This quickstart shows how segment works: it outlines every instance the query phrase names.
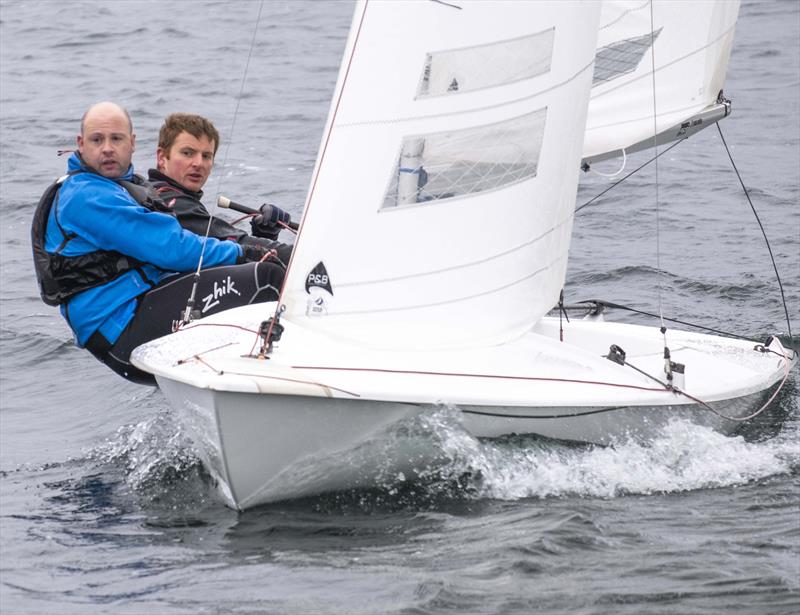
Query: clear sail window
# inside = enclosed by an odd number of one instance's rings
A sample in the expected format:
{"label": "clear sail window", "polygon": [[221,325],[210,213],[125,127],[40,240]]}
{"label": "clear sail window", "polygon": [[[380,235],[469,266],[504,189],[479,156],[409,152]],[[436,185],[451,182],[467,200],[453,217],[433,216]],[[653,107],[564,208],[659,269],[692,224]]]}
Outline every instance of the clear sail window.
{"label": "clear sail window", "polygon": [[401,150],[382,207],[384,209],[425,203],[497,189],[536,176],[546,117],[546,107],[530,113],[497,123],[466,129],[406,137],[402,141]]}
{"label": "clear sail window", "polygon": [[620,76],[635,71],[646,52],[657,38],[661,31],[659,28],[653,35],[649,34],[616,42],[599,49],[596,54],[593,81],[594,85],[612,80]]}
{"label": "clear sail window", "polygon": [[498,86],[533,77],[548,72],[550,68],[555,30],[551,29],[531,35],[472,47],[440,51],[427,54],[422,76],[417,94],[417,98],[445,95]]}

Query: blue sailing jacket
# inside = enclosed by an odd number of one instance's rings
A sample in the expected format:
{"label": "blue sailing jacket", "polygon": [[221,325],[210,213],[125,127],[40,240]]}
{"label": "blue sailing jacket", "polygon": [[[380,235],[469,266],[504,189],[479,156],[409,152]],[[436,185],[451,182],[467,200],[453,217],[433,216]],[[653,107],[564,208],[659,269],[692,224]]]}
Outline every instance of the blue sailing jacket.
{"label": "blue sailing jacket", "polygon": [[[83,170],[65,179],[57,194],[49,215],[45,237],[45,250],[50,253],[59,253],[65,256],[76,256],[100,250],[114,250],[144,263],[139,269],[129,271],[107,283],[81,292],[61,306],[61,312],[74,332],[77,344],[83,347],[91,335],[98,330],[112,345],[132,319],[136,308],[136,298],[171,274],[195,271],[202,252],[204,267],[235,264],[242,253],[241,247],[234,242],[201,237],[183,229],[175,218],[169,214],[152,211],[138,204],[121,185],[89,170],[75,153],[68,160],[68,171]],[[134,172],[132,164],[126,173],[118,179],[131,181]],[[74,237],[65,242],[65,235]]]}

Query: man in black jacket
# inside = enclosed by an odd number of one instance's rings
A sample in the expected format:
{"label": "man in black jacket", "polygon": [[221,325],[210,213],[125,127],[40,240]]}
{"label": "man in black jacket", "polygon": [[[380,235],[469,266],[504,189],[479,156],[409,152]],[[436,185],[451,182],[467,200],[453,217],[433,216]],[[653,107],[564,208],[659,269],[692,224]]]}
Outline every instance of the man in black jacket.
{"label": "man in black jacket", "polygon": [[202,189],[212,170],[215,155],[219,146],[219,133],[210,121],[199,115],[176,113],[168,116],[160,129],[157,153],[157,169],[150,169],[148,173],[150,182],[154,185],[162,199],[172,208],[181,226],[204,237],[207,230],[210,237],[234,240],[243,246],[252,245],[276,250],[279,260],[286,266],[291,255],[292,245],[277,241],[279,233],[290,220],[289,214],[276,206],[268,204],[262,206],[259,214],[251,219],[252,236],[218,217],[212,219],[208,230],[210,215],[201,201],[203,194]]}

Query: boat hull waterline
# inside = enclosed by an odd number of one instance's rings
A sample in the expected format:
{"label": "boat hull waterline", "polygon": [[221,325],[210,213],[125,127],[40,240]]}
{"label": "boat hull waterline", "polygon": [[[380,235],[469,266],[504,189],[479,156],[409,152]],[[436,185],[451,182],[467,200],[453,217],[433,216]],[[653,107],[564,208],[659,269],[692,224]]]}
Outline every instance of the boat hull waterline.
{"label": "boat hull waterline", "polygon": [[[686,364],[686,395],[666,389],[652,378],[606,357],[612,343],[626,349],[628,363],[663,381],[663,337],[657,328],[598,321],[559,322],[558,318],[546,318],[519,340],[471,353],[466,349],[389,353],[320,337],[284,323],[294,344],[278,342],[270,359],[252,358],[254,334],[266,310],[264,305],[238,308],[136,349],[133,362],[154,374],[229,506],[244,509],[270,502],[357,487],[372,487],[388,476],[412,476],[435,459],[438,451],[409,451],[407,456],[375,458],[381,440],[393,426],[446,405],[457,413],[464,429],[477,438],[525,434],[604,445],[653,438],[672,420],[685,420],[729,434],[741,423],[728,419],[745,417],[766,401],[775,384],[784,380],[792,363],[776,340],[772,352],[756,351],[756,342],[674,331],[668,332],[673,360]],[[312,365],[304,348],[316,348]],[[237,332],[231,336],[230,323],[237,323]],[[318,340],[315,346],[308,345],[311,336]]]}

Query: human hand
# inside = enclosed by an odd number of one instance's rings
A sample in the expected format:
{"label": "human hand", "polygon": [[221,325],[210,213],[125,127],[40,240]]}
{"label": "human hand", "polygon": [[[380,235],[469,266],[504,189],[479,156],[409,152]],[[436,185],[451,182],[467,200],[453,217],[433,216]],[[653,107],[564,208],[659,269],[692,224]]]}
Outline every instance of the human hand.
{"label": "human hand", "polygon": [[291,219],[290,214],[275,205],[267,203],[261,206],[259,214],[252,218],[251,222],[252,234],[256,237],[260,237],[272,240],[277,240],[278,236],[284,225],[288,225]]}
{"label": "human hand", "polygon": [[256,244],[240,244],[242,249],[242,253],[237,262],[239,264],[250,262],[259,262],[270,252],[269,248]]}

